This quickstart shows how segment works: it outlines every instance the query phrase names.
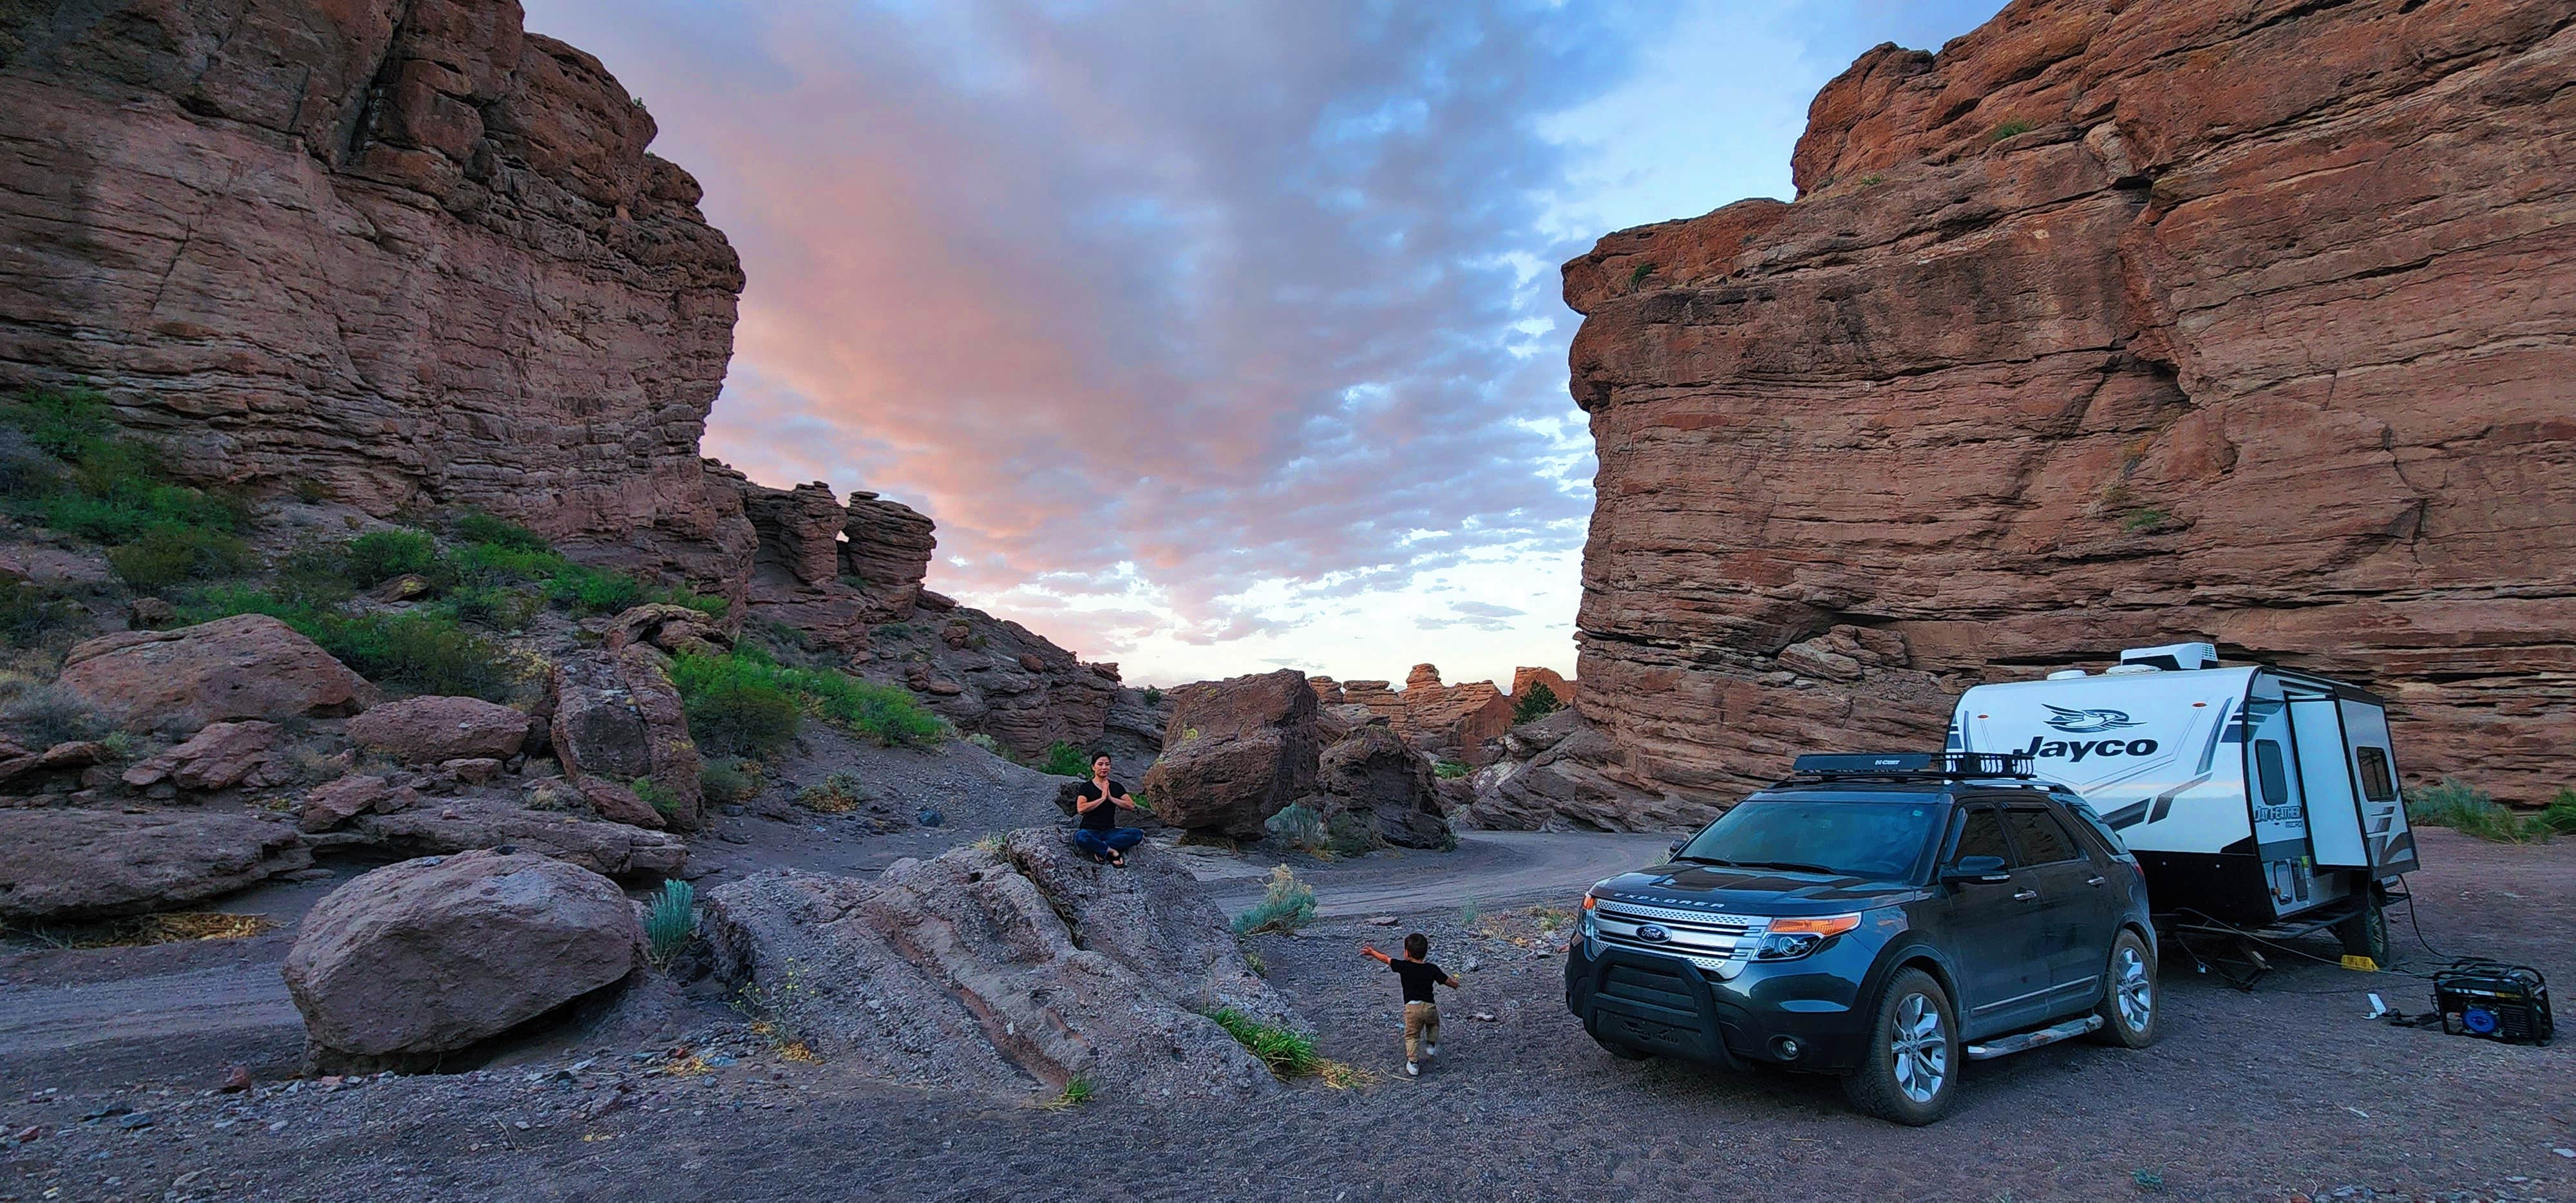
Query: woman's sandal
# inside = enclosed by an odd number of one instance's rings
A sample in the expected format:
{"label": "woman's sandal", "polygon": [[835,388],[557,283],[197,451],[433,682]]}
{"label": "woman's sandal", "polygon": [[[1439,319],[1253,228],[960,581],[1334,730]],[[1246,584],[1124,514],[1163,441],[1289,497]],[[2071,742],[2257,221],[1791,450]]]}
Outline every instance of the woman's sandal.
{"label": "woman's sandal", "polygon": [[1120,852],[1113,850],[1107,854],[1106,863],[1114,867],[1125,867],[1123,856]]}

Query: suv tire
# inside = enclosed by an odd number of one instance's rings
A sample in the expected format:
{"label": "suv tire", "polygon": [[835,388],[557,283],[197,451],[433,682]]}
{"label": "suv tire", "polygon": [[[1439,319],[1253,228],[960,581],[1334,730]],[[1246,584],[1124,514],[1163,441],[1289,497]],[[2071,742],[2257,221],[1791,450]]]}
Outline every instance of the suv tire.
{"label": "suv tire", "polygon": [[1863,1063],[1842,1076],[1846,1096],[1858,1110],[1891,1122],[1913,1126],[1929,1125],[1946,1115],[1956,1100],[1958,1075],[1965,1061],[1952,1002],[1935,978],[1919,969],[1906,969],[1895,974],[1882,991],[1872,1014],[1871,1033]]}
{"label": "suv tire", "polygon": [[2156,1039],[2160,1014],[2156,996],[2158,962],[2138,933],[2124,927],[2116,936],[2109,953],[2103,998],[2094,1012],[2103,1023],[2092,1035],[2098,1042],[2132,1049],[2146,1047]]}

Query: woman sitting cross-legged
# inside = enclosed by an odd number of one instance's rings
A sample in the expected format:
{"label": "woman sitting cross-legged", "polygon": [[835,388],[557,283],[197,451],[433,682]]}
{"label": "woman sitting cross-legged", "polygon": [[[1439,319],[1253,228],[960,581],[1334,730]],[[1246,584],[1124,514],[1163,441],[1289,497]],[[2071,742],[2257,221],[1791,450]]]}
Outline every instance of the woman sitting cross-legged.
{"label": "woman sitting cross-legged", "polygon": [[1124,865],[1123,852],[1143,842],[1143,832],[1137,828],[1117,826],[1115,810],[1119,807],[1135,808],[1135,804],[1123,786],[1110,778],[1111,758],[1103,753],[1092,760],[1092,778],[1079,787],[1076,799],[1078,825],[1073,837],[1078,847],[1095,858],[1113,865]]}

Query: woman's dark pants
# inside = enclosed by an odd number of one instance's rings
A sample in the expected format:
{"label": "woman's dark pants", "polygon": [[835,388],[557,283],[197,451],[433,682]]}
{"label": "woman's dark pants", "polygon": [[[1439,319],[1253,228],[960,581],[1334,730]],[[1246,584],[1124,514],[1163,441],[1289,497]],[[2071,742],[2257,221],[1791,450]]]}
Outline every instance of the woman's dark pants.
{"label": "woman's dark pants", "polygon": [[1144,833],[1138,828],[1116,828],[1105,831],[1079,827],[1073,835],[1078,847],[1093,857],[1106,860],[1112,851],[1121,852],[1134,848],[1143,841]]}

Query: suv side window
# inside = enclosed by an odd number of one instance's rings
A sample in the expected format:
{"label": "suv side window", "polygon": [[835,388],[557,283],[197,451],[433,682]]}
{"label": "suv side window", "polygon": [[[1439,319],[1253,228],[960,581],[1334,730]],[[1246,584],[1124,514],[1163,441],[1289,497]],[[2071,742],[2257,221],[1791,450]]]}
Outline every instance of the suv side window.
{"label": "suv side window", "polygon": [[2072,836],[2056,818],[2046,810],[2032,807],[2015,807],[2006,812],[2006,822],[2022,855],[2021,864],[2044,865],[2085,858]]}
{"label": "suv side window", "polygon": [[1996,810],[1986,805],[1962,809],[1959,829],[1950,863],[1969,856],[1995,856],[2003,859],[2008,866],[2014,863],[2011,849],[2006,840],[2003,825]]}

